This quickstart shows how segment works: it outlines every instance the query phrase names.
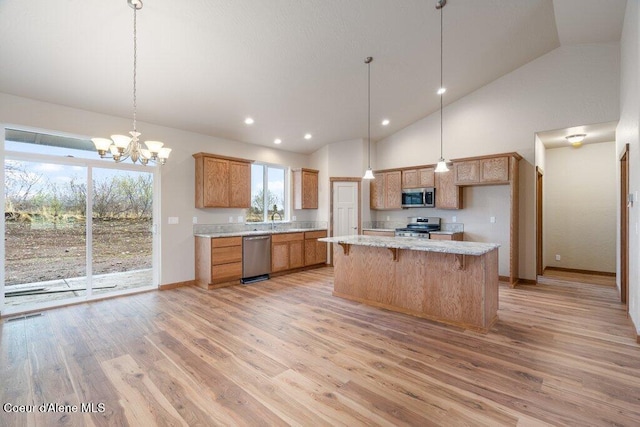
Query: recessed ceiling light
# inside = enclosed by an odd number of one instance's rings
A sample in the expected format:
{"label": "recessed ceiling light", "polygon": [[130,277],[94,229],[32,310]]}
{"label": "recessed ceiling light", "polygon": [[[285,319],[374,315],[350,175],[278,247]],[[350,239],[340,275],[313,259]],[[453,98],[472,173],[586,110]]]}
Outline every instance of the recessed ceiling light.
{"label": "recessed ceiling light", "polygon": [[282,140],[278,138],[277,138],[274,140],[274,144],[281,144],[282,142]]}
{"label": "recessed ceiling light", "polygon": [[244,121],[245,124],[250,125],[254,123],[254,119],[250,117],[247,117]]}
{"label": "recessed ceiling light", "polygon": [[313,137],[312,136],[310,133],[308,133],[304,135],[304,139],[309,140]]}
{"label": "recessed ceiling light", "polygon": [[390,123],[389,119],[386,119],[382,120],[381,124],[384,126],[390,125],[388,124]]}
{"label": "recessed ceiling light", "polygon": [[444,94],[446,92],[446,88],[442,87],[437,90],[437,94],[440,95]]}

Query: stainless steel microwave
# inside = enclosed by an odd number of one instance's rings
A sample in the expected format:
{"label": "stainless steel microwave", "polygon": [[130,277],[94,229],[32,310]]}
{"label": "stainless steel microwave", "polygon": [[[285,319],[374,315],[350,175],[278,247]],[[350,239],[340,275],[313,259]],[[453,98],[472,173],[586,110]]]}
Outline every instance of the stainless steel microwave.
{"label": "stainless steel microwave", "polygon": [[435,188],[431,187],[426,188],[402,189],[402,204],[401,204],[403,208],[420,207],[424,207],[431,208],[435,207]]}

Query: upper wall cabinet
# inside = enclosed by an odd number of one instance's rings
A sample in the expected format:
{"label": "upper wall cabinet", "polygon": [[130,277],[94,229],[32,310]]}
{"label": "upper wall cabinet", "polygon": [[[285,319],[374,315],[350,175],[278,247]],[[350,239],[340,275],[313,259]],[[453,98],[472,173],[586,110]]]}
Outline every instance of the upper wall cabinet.
{"label": "upper wall cabinet", "polygon": [[469,185],[494,184],[507,184],[510,182],[509,165],[509,156],[500,156],[498,157],[482,158],[474,160],[458,161],[454,161],[455,184],[460,186]]}
{"label": "upper wall cabinet", "polygon": [[311,169],[302,168],[293,170],[293,179],[294,209],[318,209],[318,179],[319,171]]}
{"label": "upper wall cabinet", "polygon": [[463,201],[462,187],[460,187],[454,184],[454,171],[450,169],[446,172],[439,172],[435,174],[435,207],[441,209],[462,209]]}
{"label": "upper wall cabinet", "polygon": [[251,201],[251,161],[247,160],[214,155],[205,153],[197,153],[193,155],[195,159],[195,208],[249,208]]}
{"label": "upper wall cabinet", "polygon": [[433,187],[435,186],[434,169],[433,167],[425,167],[427,168],[411,169],[402,171],[402,188],[405,189],[418,188]]}
{"label": "upper wall cabinet", "polygon": [[394,209],[401,209],[402,183],[402,176],[400,170],[393,171],[376,173],[374,173],[375,179],[370,181],[370,208],[375,210]]}

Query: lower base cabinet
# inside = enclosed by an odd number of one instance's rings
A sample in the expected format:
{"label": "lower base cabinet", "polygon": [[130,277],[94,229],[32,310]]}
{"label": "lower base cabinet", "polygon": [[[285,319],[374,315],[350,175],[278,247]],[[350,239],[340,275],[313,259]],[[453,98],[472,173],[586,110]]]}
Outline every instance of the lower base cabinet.
{"label": "lower base cabinet", "polygon": [[276,234],[272,235],[272,245],[271,249],[272,265],[272,273],[280,272],[302,267],[304,266],[304,255],[305,251],[304,238],[304,232],[298,233],[290,233]]}
{"label": "lower base cabinet", "polygon": [[196,264],[196,282],[198,286],[211,289],[229,284],[239,283],[242,275],[242,237],[230,237],[216,238],[196,237],[196,251],[195,256]]}
{"label": "lower base cabinet", "polygon": [[327,242],[320,242],[316,239],[327,237],[327,232],[323,230],[324,231],[319,231],[305,232],[305,260],[304,265],[309,266],[319,264],[323,264],[327,262]]}

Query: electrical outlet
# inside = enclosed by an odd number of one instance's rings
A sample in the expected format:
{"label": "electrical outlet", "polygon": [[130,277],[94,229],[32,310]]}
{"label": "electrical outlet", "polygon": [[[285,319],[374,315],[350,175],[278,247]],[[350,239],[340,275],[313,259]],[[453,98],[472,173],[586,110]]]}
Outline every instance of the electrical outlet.
{"label": "electrical outlet", "polygon": [[233,216],[229,216],[229,223],[233,223]]}
{"label": "electrical outlet", "polygon": [[198,219],[197,216],[194,216],[192,222],[193,220],[193,224],[197,224],[198,223]]}
{"label": "electrical outlet", "polygon": [[291,217],[292,222],[293,221],[296,221],[296,216],[295,215]]}
{"label": "electrical outlet", "polygon": [[386,216],[386,221],[389,221],[390,220],[390,216]]}
{"label": "electrical outlet", "polygon": [[455,216],[452,217],[452,222],[455,223],[457,222],[457,217]]}
{"label": "electrical outlet", "polygon": [[495,216],[491,216],[490,219],[490,223],[494,223],[496,222],[496,218]]}
{"label": "electrical outlet", "polygon": [[237,222],[240,223],[242,223],[244,221],[243,216],[238,216],[237,218]]}
{"label": "electrical outlet", "polygon": [[560,254],[556,254],[555,256],[555,260],[558,261],[562,260],[561,259],[561,255]]}
{"label": "electrical outlet", "polygon": [[168,224],[174,225],[179,223],[179,218],[177,217],[168,217]]}

